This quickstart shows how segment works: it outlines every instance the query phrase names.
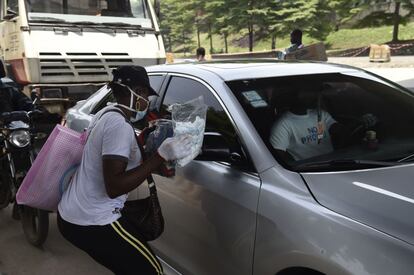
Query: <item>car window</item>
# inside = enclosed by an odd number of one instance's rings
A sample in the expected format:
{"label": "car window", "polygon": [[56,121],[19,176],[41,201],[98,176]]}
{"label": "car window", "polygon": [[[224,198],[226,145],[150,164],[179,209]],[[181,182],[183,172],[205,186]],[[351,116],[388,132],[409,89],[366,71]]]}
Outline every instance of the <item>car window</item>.
{"label": "car window", "polygon": [[382,162],[395,162],[414,152],[414,128],[406,124],[414,119],[414,97],[411,93],[383,80],[355,75],[336,74],[282,77],[262,79],[249,79],[227,83],[236,96],[267,146],[277,159],[288,168],[303,167],[308,167],[317,163],[329,163],[331,169],[334,162],[341,163],[346,167],[344,160],[358,160]]}
{"label": "car window", "polygon": [[154,89],[158,94],[160,90],[164,79],[166,77],[163,75],[149,75],[150,84],[153,89]]}
{"label": "car window", "polygon": [[206,126],[206,132],[215,132],[221,134],[225,139],[232,151],[242,154],[241,149],[234,126],[220,103],[209,89],[203,84],[195,80],[183,77],[174,76],[171,79],[169,84],[162,104],[161,111],[163,114],[168,113],[167,108],[174,103],[183,103],[203,95],[204,103],[208,106]]}
{"label": "car window", "polygon": [[18,0],[11,0],[7,1],[7,9],[10,10],[11,10],[17,13],[19,12]]}
{"label": "car window", "polygon": [[[102,101],[98,103],[91,113],[94,114],[98,113],[99,111],[105,107],[110,103],[114,103],[116,102],[115,98],[112,93],[109,89],[108,95],[104,97]],[[150,84],[153,89],[158,93],[159,93],[161,87],[164,79],[164,75],[149,75]],[[157,101],[153,98],[150,98],[150,105],[149,109],[151,110],[155,108],[155,101]]]}

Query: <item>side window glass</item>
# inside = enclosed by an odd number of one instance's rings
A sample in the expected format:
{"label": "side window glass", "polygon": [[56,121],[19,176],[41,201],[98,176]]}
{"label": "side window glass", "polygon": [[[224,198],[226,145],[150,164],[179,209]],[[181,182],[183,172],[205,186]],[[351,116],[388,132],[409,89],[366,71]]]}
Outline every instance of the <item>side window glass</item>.
{"label": "side window glass", "polygon": [[9,9],[10,10],[14,12],[17,13],[19,12],[18,1],[19,0],[10,0],[8,1],[7,2],[7,8],[6,13]]}
{"label": "side window glass", "polygon": [[167,108],[174,103],[183,103],[203,95],[204,103],[208,106],[206,126],[206,131],[220,133],[226,140],[231,149],[240,153],[240,146],[238,142],[236,132],[232,124],[225,111],[210,90],[200,82],[191,79],[180,77],[173,77],[170,82],[162,105],[162,112],[166,112]]}
{"label": "side window glass", "polygon": [[149,79],[151,87],[152,87],[158,94],[160,90],[165,76],[163,75],[149,75]]}

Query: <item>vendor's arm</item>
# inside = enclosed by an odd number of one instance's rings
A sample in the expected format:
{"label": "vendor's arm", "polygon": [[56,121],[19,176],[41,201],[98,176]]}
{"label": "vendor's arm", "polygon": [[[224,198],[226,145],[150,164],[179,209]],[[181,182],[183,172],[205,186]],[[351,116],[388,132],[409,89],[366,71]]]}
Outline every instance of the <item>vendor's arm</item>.
{"label": "vendor's arm", "polygon": [[163,162],[184,158],[191,152],[191,138],[188,136],[175,137],[166,139],[161,145],[158,150],[154,155],[143,162],[137,167],[127,171],[128,158],[131,154],[131,150],[136,144],[136,140],[132,129],[127,127],[122,127],[122,121],[108,121],[105,128],[102,146],[102,160],[104,180],[107,193],[110,198],[114,198],[126,194],[138,187],[141,183],[145,181],[150,174],[158,169]]}
{"label": "vendor's arm", "polygon": [[152,172],[158,169],[161,164],[165,161],[159,154],[155,154],[137,167],[133,169],[126,171],[127,165],[127,160],[118,159],[114,158],[103,158],[103,169],[105,185],[107,193],[110,198],[115,198],[124,194],[128,193],[136,188],[145,181]]}

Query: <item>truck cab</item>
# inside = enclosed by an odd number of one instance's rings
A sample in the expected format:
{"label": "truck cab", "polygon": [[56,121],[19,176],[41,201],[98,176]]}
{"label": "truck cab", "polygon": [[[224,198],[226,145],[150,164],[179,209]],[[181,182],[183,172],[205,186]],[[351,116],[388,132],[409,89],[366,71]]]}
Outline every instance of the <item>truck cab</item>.
{"label": "truck cab", "polygon": [[165,63],[165,51],[155,12],[150,0],[0,0],[0,56],[9,66],[10,76],[22,87],[24,92],[28,95],[35,89],[44,104],[50,112],[62,114],[77,101],[86,98],[111,78],[111,70],[121,65],[138,65],[145,66]]}

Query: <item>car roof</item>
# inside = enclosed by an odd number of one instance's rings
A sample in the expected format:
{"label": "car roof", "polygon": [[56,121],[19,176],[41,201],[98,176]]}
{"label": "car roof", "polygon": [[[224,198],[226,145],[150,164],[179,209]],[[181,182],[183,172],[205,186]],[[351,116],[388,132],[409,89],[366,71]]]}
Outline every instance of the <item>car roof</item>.
{"label": "car roof", "polygon": [[201,77],[207,73],[214,73],[225,81],[241,80],[245,79],[277,77],[287,76],[315,74],[338,73],[362,71],[353,67],[337,64],[323,62],[279,61],[272,59],[262,59],[254,60],[250,59],[242,60],[222,60],[206,62],[202,62],[180,63],[151,66],[147,68],[148,72],[157,72],[180,73]]}

